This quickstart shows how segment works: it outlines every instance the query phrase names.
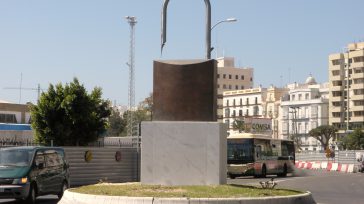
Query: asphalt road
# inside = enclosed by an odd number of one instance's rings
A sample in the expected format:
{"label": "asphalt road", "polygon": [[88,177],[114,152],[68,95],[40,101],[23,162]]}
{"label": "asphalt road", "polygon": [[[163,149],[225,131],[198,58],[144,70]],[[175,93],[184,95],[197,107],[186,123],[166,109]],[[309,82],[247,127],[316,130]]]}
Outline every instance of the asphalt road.
{"label": "asphalt road", "polygon": [[[50,195],[46,196],[41,196],[37,198],[37,204],[57,204],[59,200],[57,196],[53,195]],[[0,199],[0,203],[3,204],[14,204],[23,203],[21,202],[17,202],[13,199]]]}
{"label": "asphalt road", "polygon": [[306,170],[298,169],[294,174],[284,178],[277,178],[274,176],[263,179],[255,179],[252,177],[242,177],[232,180],[228,179],[228,183],[243,184],[255,185],[260,186],[259,181],[266,181],[273,177],[277,184],[276,188],[285,188],[306,191],[310,191],[313,195],[313,197],[317,203],[324,204],[364,204],[364,173],[350,173],[330,172],[318,170]]}
{"label": "asphalt road", "polygon": [[[304,170],[298,169],[295,173],[284,178],[278,178],[273,176],[266,178],[240,177],[233,179],[228,179],[228,183],[260,186],[259,182],[270,180],[272,177],[277,184],[276,188],[281,188],[294,189],[304,191],[309,191],[312,193],[315,200],[318,204],[364,204],[364,173],[345,174],[347,173],[330,172],[318,170]],[[50,196],[37,197],[37,203],[42,204],[55,204],[59,201],[57,196],[50,195]],[[15,204],[16,202],[11,199],[0,199],[0,204]]]}

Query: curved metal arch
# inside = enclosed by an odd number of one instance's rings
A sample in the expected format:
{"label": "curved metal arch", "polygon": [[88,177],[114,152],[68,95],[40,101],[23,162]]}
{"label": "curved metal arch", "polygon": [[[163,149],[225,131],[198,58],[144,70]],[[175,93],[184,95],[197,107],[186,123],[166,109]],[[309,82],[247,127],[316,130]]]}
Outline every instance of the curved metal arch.
{"label": "curved metal arch", "polygon": [[[209,0],[203,0],[205,1],[206,9],[206,58],[209,59],[211,58],[210,52],[211,50],[211,5]],[[164,0],[162,11],[162,17],[161,21],[162,25],[161,32],[161,53],[166,42],[166,37],[167,17],[167,9],[169,1],[170,0]]]}

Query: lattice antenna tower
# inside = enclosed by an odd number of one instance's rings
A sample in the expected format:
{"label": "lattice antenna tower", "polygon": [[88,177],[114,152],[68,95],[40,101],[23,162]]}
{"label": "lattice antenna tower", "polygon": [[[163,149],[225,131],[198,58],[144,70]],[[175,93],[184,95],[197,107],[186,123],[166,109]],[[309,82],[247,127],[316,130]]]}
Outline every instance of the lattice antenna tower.
{"label": "lattice antenna tower", "polygon": [[129,78],[128,99],[128,107],[129,111],[128,120],[128,131],[127,129],[128,136],[133,136],[133,129],[134,115],[135,101],[135,66],[134,61],[135,61],[134,57],[135,53],[135,26],[137,22],[136,17],[132,16],[126,16],[127,22],[129,23],[130,27],[130,38],[129,57],[129,61],[127,64],[129,67]]}

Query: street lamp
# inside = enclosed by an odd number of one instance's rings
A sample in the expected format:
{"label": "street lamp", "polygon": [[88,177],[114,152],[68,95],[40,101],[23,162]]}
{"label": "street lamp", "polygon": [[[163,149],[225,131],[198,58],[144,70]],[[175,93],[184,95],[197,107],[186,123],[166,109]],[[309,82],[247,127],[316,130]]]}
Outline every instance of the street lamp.
{"label": "street lamp", "polygon": [[[235,18],[228,18],[224,20],[222,20],[218,22],[214,25],[211,27],[210,31],[212,31],[215,27],[221,23],[228,22],[228,23],[231,22],[235,22],[238,20]],[[211,57],[211,53],[214,48],[215,47],[211,47],[210,50],[210,55]]]}
{"label": "street lamp", "polygon": [[235,18],[228,18],[224,20],[222,20],[220,21],[213,26],[212,25],[211,29],[212,31],[214,27],[215,28],[218,24],[225,22],[235,22],[238,20]]}

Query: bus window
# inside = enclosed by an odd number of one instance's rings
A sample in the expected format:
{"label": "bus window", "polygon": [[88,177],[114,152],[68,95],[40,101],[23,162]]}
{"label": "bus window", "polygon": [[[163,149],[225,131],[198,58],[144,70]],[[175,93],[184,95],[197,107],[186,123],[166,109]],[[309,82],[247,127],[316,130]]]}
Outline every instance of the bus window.
{"label": "bus window", "polygon": [[295,160],[295,152],[294,143],[291,141],[282,141],[282,156],[286,156],[290,158],[290,160]]}
{"label": "bus window", "polygon": [[246,139],[235,139],[233,140],[228,140],[227,148],[228,152],[227,153],[228,159],[228,163],[232,164],[235,163],[240,163],[244,164],[245,163],[249,163],[254,161],[253,146],[252,140]]}

